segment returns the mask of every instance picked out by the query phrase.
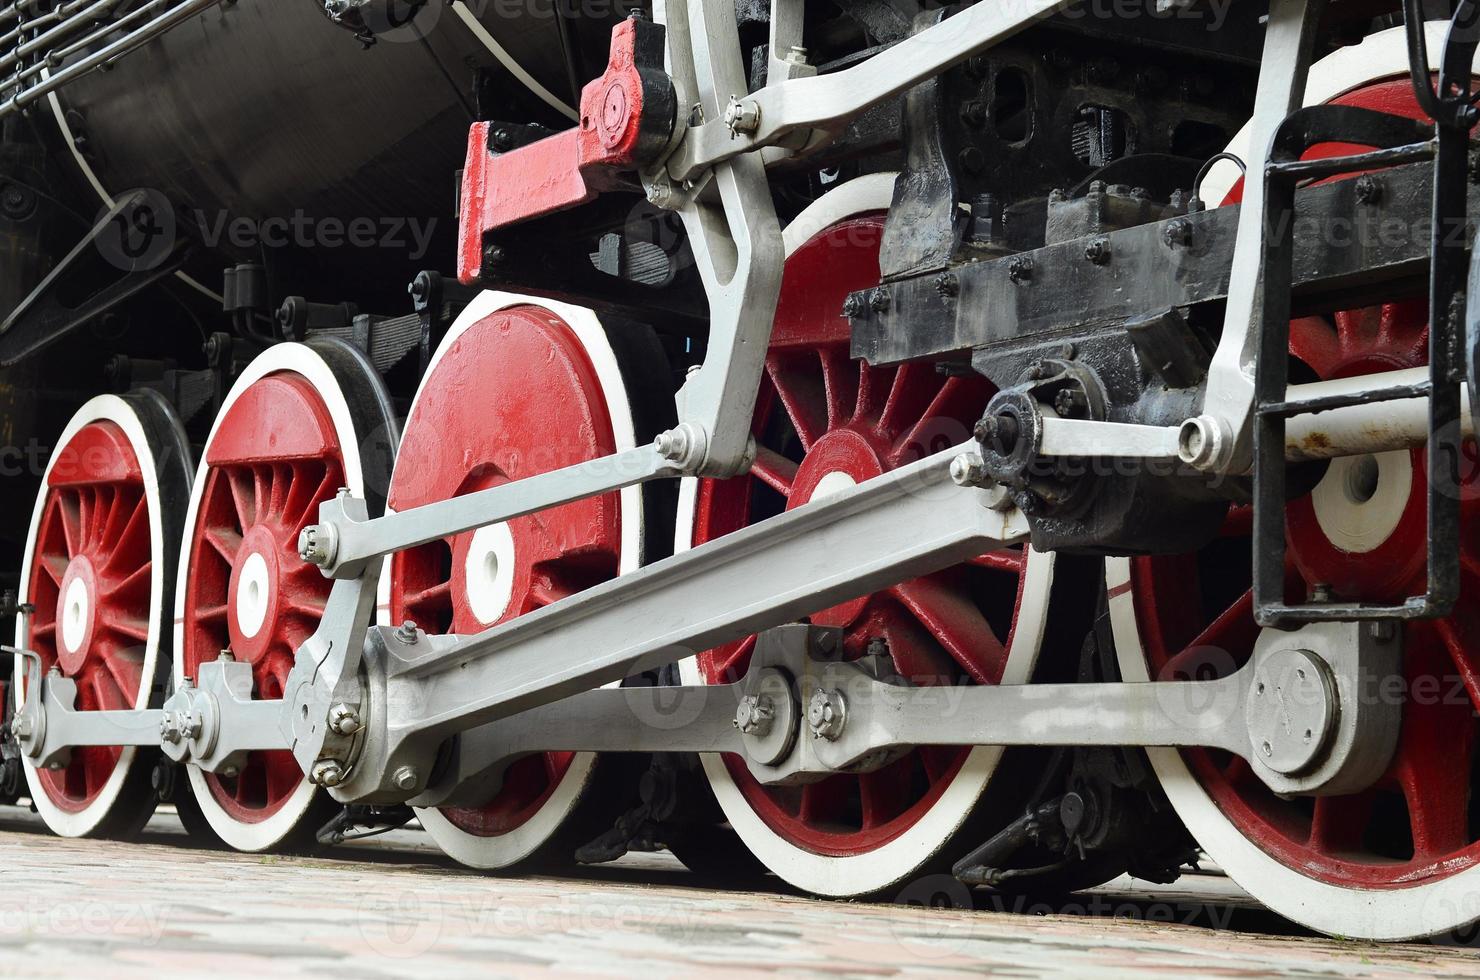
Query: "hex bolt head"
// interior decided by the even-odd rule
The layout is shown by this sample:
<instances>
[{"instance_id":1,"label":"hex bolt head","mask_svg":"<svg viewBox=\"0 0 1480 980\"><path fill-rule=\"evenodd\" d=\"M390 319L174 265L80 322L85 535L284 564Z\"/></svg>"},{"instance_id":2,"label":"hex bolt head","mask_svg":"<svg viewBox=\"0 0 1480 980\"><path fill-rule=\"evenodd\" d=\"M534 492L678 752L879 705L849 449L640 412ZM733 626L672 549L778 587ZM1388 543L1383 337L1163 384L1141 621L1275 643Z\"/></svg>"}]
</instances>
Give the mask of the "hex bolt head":
<instances>
[{"instance_id":1,"label":"hex bolt head","mask_svg":"<svg viewBox=\"0 0 1480 980\"><path fill-rule=\"evenodd\" d=\"M808 725L815 738L835 741L842 735L846 722L846 702L840 691L819 689L814 691L809 701L807 712Z\"/></svg>"},{"instance_id":2,"label":"hex bolt head","mask_svg":"<svg viewBox=\"0 0 1480 980\"><path fill-rule=\"evenodd\" d=\"M1032 280L1034 265L1032 259L1026 256L1015 256L1008 262L1008 277L1012 283L1020 285Z\"/></svg>"},{"instance_id":3,"label":"hex bolt head","mask_svg":"<svg viewBox=\"0 0 1480 980\"><path fill-rule=\"evenodd\" d=\"M872 310L877 313L884 313L891 307L891 297L889 291L882 286L873 290L870 294L869 299L869 303Z\"/></svg>"},{"instance_id":4,"label":"hex bolt head","mask_svg":"<svg viewBox=\"0 0 1480 980\"><path fill-rule=\"evenodd\" d=\"M1383 186L1381 180L1370 174L1364 174L1355 181L1354 191L1356 199L1359 203L1369 205L1377 203L1383 198Z\"/></svg>"},{"instance_id":5,"label":"hex bolt head","mask_svg":"<svg viewBox=\"0 0 1480 980\"><path fill-rule=\"evenodd\" d=\"M742 100L735 96L732 96L724 114L724 121L733 138L742 133L753 133L759 128L760 118L760 108L756 102L748 99Z\"/></svg>"},{"instance_id":6,"label":"hex bolt head","mask_svg":"<svg viewBox=\"0 0 1480 980\"><path fill-rule=\"evenodd\" d=\"M950 474L953 481L956 485L963 487L972 487L979 486L988 479L988 473L984 460L978 453L966 452L957 456L951 461Z\"/></svg>"},{"instance_id":7,"label":"hex bolt head","mask_svg":"<svg viewBox=\"0 0 1480 980\"><path fill-rule=\"evenodd\" d=\"M418 642L419 636L418 626L413 620L406 620L397 630L395 634L396 639L403 644L408 645L414 645Z\"/></svg>"},{"instance_id":8,"label":"hex bolt head","mask_svg":"<svg viewBox=\"0 0 1480 980\"><path fill-rule=\"evenodd\" d=\"M774 701L769 696L762 694L743 696L737 707L734 725L742 734L762 738L769 734L773 727L775 715Z\"/></svg>"},{"instance_id":9,"label":"hex bolt head","mask_svg":"<svg viewBox=\"0 0 1480 980\"><path fill-rule=\"evenodd\" d=\"M1108 238L1100 237L1094 239L1085 246L1085 257L1095 265L1107 265L1111 257L1111 246Z\"/></svg>"},{"instance_id":10,"label":"hex bolt head","mask_svg":"<svg viewBox=\"0 0 1480 980\"><path fill-rule=\"evenodd\" d=\"M32 729L29 717L21 715L15 718L11 726L11 731L14 736L19 739L24 739L30 736Z\"/></svg>"},{"instance_id":11,"label":"hex bolt head","mask_svg":"<svg viewBox=\"0 0 1480 980\"><path fill-rule=\"evenodd\" d=\"M351 736L362 728L362 723L357 710L347 703L338 703L331 708L329 716L329 728L340 736Z\"/></svg>"},{"instance_id":12,"label":"hex bolt head","mask_svg":"<svg viewBox=\"0 0 1480 980\"><path fill-rule=\"evenodd\" d=\"M345 774L344 766L336 760L326 759L315 763L311 769L310 780L315 784L326 787L334 787L341 783Z\"/></svg>"},{"instance_id":13,"label":"hex bolt head","mask_svg":"<svg viewBox=\"0 0 1480 980\"><path fill-rule=\"evenodd\" d=\"M323 565L327 559L327 554L319 538L317 526L310 525L301 531L298 541L298 554L304 562L315 565Z\"/></svg>"},{"instance_id":14,"label":"hex bolt head","mask_svg":"<svg viewBox=\"0 0 1480 980\"><path fill-rule=\"evenodd\" d=\"M1162 238L1165 245L1170 248L1185 247L1191 245L1193 236L1193 227L1190 221L1184 218L1175 218L1167 223L1163 228Z\"/></svg>"},{"instance_id":15,"label":"hex bolt head","mask_svg":"<svg viewBox=\"0 0 1480 980\"><path fill-rule=\"evenodd\" d=\"M852 319L859 317L864 312L865 306L865 301L856 293L848 296L845 300L842 310L842 314L845 318Z\"/></svg>"},{"instance_id":16,"label":"hex bolt head","mask_svg":"<svg viewBox=\"0 0 1480 980\"><path fill-rule=\"evenodd\" d=\"M947 298L958 296L959 291L959 281L955 273L943 272L934 279L934 288L940 297Z\"/></svg>"},{"instance_id":17,"label":"hex bolt head","mask_svg":"<svg viewBox=\"0 0 1480 980\"><path fill-rule=\"evenodd\" d=\"M419 778L419 772L413 766L403 766L396 770L393 777L393 781L398 788L404 791L409 791L416 788Z\"/></svg>"}]
</instances>

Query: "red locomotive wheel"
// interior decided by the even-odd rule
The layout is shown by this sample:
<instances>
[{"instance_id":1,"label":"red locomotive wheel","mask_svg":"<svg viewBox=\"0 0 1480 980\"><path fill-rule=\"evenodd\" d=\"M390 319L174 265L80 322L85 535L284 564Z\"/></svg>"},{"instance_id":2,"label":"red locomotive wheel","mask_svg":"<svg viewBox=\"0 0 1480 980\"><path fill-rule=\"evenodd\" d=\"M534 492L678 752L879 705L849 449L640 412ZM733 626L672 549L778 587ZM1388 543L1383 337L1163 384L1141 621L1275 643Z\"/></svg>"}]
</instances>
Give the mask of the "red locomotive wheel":
<instances>
[{"instance_id":1,"label":"red locomotive wheel","mask_svg":"<svg viewBox=\"0 0 1480 980\"><path fill-rule=\"evenodd\" d=\"M281 699L296 650L316 630L332 583L297 556L297 539L303 527L317 520L318 506L344 487L367 499L374 516L389 478L387 447L395 435L389 405L373 369L347 344L280 344L252 362L229 394L206 445L191 501L177 600L177 680L196 677L200 664L226 654L252 666L255 699ZM308 842L335 805L309 783L289 751L251 753L239 774L211 774L192 768L188 772L205 817L222 840L238 849L252 851Z\"/></svg>"},{"instance_id":2,"label":"red locomotive wheel","mask_svg":"<svg viewBox=\"0 0 1480 980\"><path fill-rule=\"evenodd\" d=\"M874 368L849 357L849 325L839 312L848 293L878 283L878 249L892 178L858 180L821 199L787 231L788 259L754 427L759 453L750 475L725 481L700 481L680 513L692 516L692 527L680 526L679 548L700 544L786 510L794 509L966 440L994 390L981 376L942 376L930 363ZM752 778L743 760L730 756L703 758L715 794L735 830L766 867L796 886L827 895L857 895L884 889L916 872L954 836L977 802L1001 755L1000 749L921 748L875 773L836 776L799 788L766 788ZM923 685L989 684L1027 680L1044 628L1052 566L1050 556L1010 549L812 614L811 622L843 629L846 657L882 656L882 667ZM683 666L689 682L726 683L744 675L754 638L703 653Z\"/></svg>"},{"instance_id":3,"label":"red locomotive wheel","mask_svg":"<svg viewBox=\"0 0 1480 980\"><path fill-rule=\"evenodd\" d=\"M173 411L157 396L137 394L124 397L100 396L87 403L69 423L48 466L28 537L21 601L35 607L18 622L16 644L39 655L44 665L77 683L77 710L127 710L156 704L170 657L164 595L173 583L174 559L166 545L180 528L189 486L188 446ZM23 755L32 798L50 830L66 836L125 836L141 828L155 808L156 795L149 781L158 750L110 747L79 747L60 770L39 769ZM24 677L25 660L16 657L15 677ZM18 683L18 702L26 696Z\"/></svg>"},{"instance_id":4,"label":"red locomotive wheel","mask_svg":"<svg viewBox=\"0 0 1480 980\"><path fill-rule=\"evenodd\" d=\"M672 422L671 384L664 354L652 332L631 324L608 330L589 309L487 292L467 309L440 346L408 417L388 500L391 510L405 510L630 449ZM650 486L595 497L451 537L392 557L389 577L389 622L413 621L432 634L472 634L518 617L636 568L667 546L673 488ZM418 811L423 825L448 854L471 867L501 868L532 859L565 856L610 826L621 800L596 787L601 774L615 768L592 753L551 752L524 758L507 768L499 791L484 805Z\"/></svg>"},{"instance_id":5,"label":"red locomotive wheel","mask_svg":"<svg viewBox=\"0 0 1480 980\"><path fill-rule=\"evenodd\" d=\"M1480 621L1474 604L1480 595L1480 475L1471 441L1462 507L1462 587L1457 612L1447 619L1402 626L1405 673L1404 716L1398 749L1386 776L1364 793L1344 797L1278 798L1240 758L1214 751L1152 751L1168 794L1196 838L1254 897L1300 921L1331 932L1367 938L1408 938L1456 929L1480 916L1475 890L1480 860L1480 807L1472 803L1480 773ZM1319 585L1341 599L1390 603L1425 590L1425 463L1423 450L1382 453L1334 460L1314 490L1288 506L1286 582L1290 601L1303 601ZM1118 649L1129 680L1144 674L1168 679L1228 672L1249 659L1259 630L1252 617L1250 513L1235 508L1220 540L1196 555L1112 561L1108 575ZM1421 366L1427 362L1427 303L1419 299L1298 320L1291 324L1291 354L1315 376L1333 379ZM1419 117L1410 82L1404 75L1355 87L1334 101ZM1364 42L1374 57L1362 66L1361 80L1372 79L1383 34ZM1344 143L1313 148L1311 156L1352 152ZM1387 44L1401 48L1402 30Z\"/></svg>"}]
</instances>

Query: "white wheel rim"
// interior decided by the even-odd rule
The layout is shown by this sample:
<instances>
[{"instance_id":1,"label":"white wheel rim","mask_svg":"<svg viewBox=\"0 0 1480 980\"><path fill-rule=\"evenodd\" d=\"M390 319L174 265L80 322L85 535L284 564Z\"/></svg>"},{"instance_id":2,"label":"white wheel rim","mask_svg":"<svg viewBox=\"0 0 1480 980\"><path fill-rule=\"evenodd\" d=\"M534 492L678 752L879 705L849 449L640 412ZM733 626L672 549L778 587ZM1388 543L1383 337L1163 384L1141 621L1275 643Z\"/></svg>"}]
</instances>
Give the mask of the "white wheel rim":
<instances>
[{"instance_id":1,"label":"white wheel rim","mask_svg":"<svg viewBox=\"0 0 1480 980\"><path fill-rule=\"evenodd\" d=\"M596 753L577 753L540 808L517 827L497 836L478 836L456 825L437 809L419 808L415 811L425 830L449 856L467 866L491 870L509 867L532 855L554 836L580 802L592 776L597 757ZM636 433L630 399L616 357L598 316L589 309L546 299L499 291L484 291L463 311L437 348L424 377L428 380L459 338L478 323L501 310L526 304L553 312L572 330L594 367L608 409L617 452L636 448ZM478 592L468 594L475 615L486 623L496 621L507 607L513 588L514 550L506 525L498 524L475 531L467 569L470 585L474 584L473 554L493 553L500 570L488 576L486 565L478 561ZM643 563L644 518L641 489L635 486L620 490L621 515L619 575L634 571ZM379 616L381 624L389 624L390 571L388 561L380 581ZM414 417L421 392L419 388L407 419Z\"/></svg>"},{"instance_id":2,"label":"white wheel rim","mask_svg":"<svg viewBox=\"0 0 1480 980\"><path fill-rule=\"evenodd\" d=\"M751 807L720 754L702 754L701 759L707 778L730 825L753 854L774 873L794 886L819 895L845 897L875 892L895 885L910 876L946 844L970 815L1002 758L1002 748L984 745L970 751L959 770L931 808L899 836L872 851L848 856L823 855L804 849L777 833ZM1017 616L1002 684L1026 683L1030 679L1047 625L1047 608L1055 556L1027 551ZM831 190L804 210L782 233L788 257L819 232L855 214L888 209L892 201L894 174L872 174ZM685 478L680 487L675 553L692 549L698 482ZM695 657L680 662L681 679L686 685L706 682ZM845 474L828 474L819 484L811 500L847 489L842 480L824 486L832 475L854 481Z\"/></svg>"},{"instance_id":3,"label":"white wheel rim","mask_svg":"<svg viewBox=\"0 0 1480 980\"><path fill-rule=\"evenodd\" d=\"M292 372L308 380L327 409L342 451L346 486L358 497L366 492L360 449L366 435L356 431L349 404L329 364L312 348L302 344L285 343L272 346L248 365L228 394L212 426L206 445L213 444L222 421L241 397L256 381L278 372ZM318 789L305 777L282 807L261 821L249 823L237 820L217 802L205 774L193 765L185 767L196 800L209 825L226 844L245 853L271 849L294 831L313 803ZM203 453L195 478L185 522L185 538L181 546L175 602L174 650L174 680L177 685L184 681L184 623L194 531L210 468Z\"/></svg>"},{"instance_id":4,"label":"white wheel rim","mask_svg":"<svg viewBox=\"0 0 1480 980\"><path fill-rule=\"evenodd\" d=\"M1243 888L1263 904L1287 918L1328 934L1373 940L1405 940L1425 937L1463 926L1480 918L1480 866L1437 881L1405 888L1361 889L1344 887L1317 880L1284 865L1253 843L1222 811L1191 772L1178 749L1147 748L1147 754L1172 805L1202 848ZM1373 35L1312 65L1305 104L1316 104L1384 79L1408 74L1404 29L1396 28ZM1149 668L1136 617L1130 559L1107 559L1106 578L1113 635L1124 681L1149 681ZM1204 183L1206 201L1221 201L1237 179L1237 168L1229 167L1215 185L1212 172ZM1447 25L1436 21L1426 25L1431 67L1436 68ZM1235 153L1248 146L1247 128L1229 147Z\"/></svg>"},{"instance_id":5,"label":"white wheel rim","mask_svg":"<svg viewBox=\"0 0 1480 980\"><path fill-rule=\"evenodd\" d=\"M141 670L141 687L134 697L134 708L146 708L159 658L162 618L157 611L164 607L164 548L161 506L157 468L143 426L133 408L120 397L105 394L88 401L70 421L56 444L64 448L85 426L102 420L114 423L123 431L140 465L148 511L151 554L150 608L157 612L151 617ZM47 826L60 836L77 837L92 833L108 816L138 755L135 747L122 748L117 764L93 802L79 812L60 809L48 796L40 782L40 775L30 757L21 757L32 800ZM22 566L25 570L18 594L20 602L28 602L30 576L50 475L61 454L54 453L43 475L43 487L34 508ZM29 627L28 616L17 615L15 642L18 648L25 648ZM25 703L21 684L13 684L17 710ZM15 657L13 677L24 676L24 658Z\"/></svg>"}]
</instances>

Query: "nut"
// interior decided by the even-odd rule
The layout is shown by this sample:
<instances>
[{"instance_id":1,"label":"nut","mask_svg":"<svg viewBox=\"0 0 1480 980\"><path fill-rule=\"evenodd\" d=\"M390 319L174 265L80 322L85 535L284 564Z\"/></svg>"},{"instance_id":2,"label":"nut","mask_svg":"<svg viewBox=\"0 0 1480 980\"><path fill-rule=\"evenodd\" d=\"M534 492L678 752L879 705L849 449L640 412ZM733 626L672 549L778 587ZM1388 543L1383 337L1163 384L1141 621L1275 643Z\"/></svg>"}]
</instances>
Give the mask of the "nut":
<instances>
[{"instance_id":1,"label":"nut","mask_svg":"<svg viewBox=\"0 0 1480 980\"><path fill-rule=\"evenodd\" d=\"M1111 259L1111 248L1109 240L1103 237L1094 239L1085 246L1085 257L1095 265L1106 265Z\"/></svg>"},{"instance_id":2,"label":"nut","mask_svg":"<svg viewBox=\"0 0 1480 980\"><path fill-rule=\"evenodd\" d=\"M741 734L762 738L769 734L772 729L775 715L774 702L768 695L745 695L738 703L734 724Z\"/></svg>"},{"instance_id":3,"label":"nut","mask_svg":"<svg viewBox=\"0 0 1480 980\"><path fill-rule=\"evenodd\" d=\"M724 121L733 138L741 133L753 133L759 128L760 118L760 107L754 100L741 100L732 95L725 112Z\"/></svg>"},{"instance_id":4,"label":"nut","mask_svg":"<svg viewBox=\"0 0 1480 980\"><path fill-rule=\"evenodd\" d=\"M313 766L310 775L311 782L326 787L334 787L341 783L345 774L344 766L336 760L327 759L316 762Z\"/></svg>"},{"instance_id":5,"label":"nut","mask_svg":"<svg viewBox=\"0 0 1480 980\"><path fill-rule=\"evenodd\" d=\"M352 706L346 703L338 703L331 708L329 716L329 727L337 734L343 736L350 736L362 729L362 723L357 710Z\"/></svg>"},{"instance_id":6,"label":"nut","mask_svg":"<svg viewBox=\"0 0 1480 980\"><path fill-rule=\"evenodd\" d=\"M983 459L978 453L966 452L957 456L951 461L950 474L953 481L957 486L968 487L979 486L988 479L988 472Z\"/></svg>"},{"instance_id":7,"label":"nut","mask_svg":"<svg viewBox=\"0 0 1480 980\"><path fill-rule=\"evenodd\" d=\"M408 791L416 788L419 778L418 771L412 766L402 766L394 773L393 780L396 786L402 790Z\"/></svg>"},{"instance_id":8,"label":"nut","mask_svg":"<svg viewBox=\"0 0 1480 980\"><path fill-rule=\"evenodd\" d=\"M814 691L809 701L807 715L809 727L814 737L834 741L841 736L846 722L846 702L840 691L819 689Z\"/></svg>"}]
</instances>

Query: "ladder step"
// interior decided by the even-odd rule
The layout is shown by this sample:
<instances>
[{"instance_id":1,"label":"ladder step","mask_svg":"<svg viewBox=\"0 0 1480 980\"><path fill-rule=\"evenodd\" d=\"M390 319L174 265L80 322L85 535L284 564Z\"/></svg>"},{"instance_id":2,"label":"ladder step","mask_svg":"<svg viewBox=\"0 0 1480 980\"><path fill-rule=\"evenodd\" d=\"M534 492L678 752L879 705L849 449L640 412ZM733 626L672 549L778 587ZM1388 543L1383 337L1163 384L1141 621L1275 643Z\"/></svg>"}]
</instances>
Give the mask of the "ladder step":
<instances>
[{"instance_id":1,"label":"ladder step","mask_svg":"<svg viewBox=\"0 0 1480 980\"><path fill-rule=\"evenodd\" d=\"M1258 406L1257 413L1261 416L1286 417L1366 404L1428 397L1432 389L1431 383L1427 380L1415 384L1373 389L1365 391L1335 394L1311 398L1282 401Z\"/></svg>"}]
</instances>

